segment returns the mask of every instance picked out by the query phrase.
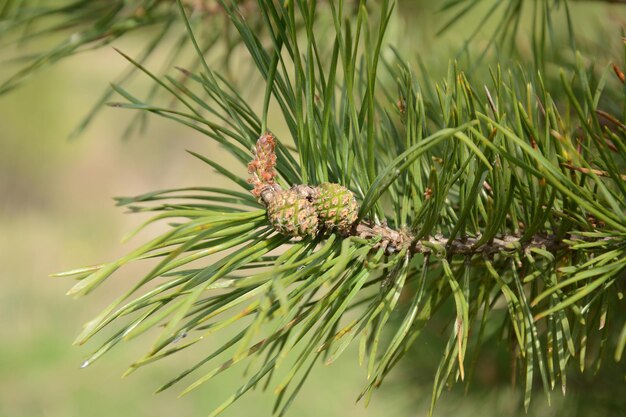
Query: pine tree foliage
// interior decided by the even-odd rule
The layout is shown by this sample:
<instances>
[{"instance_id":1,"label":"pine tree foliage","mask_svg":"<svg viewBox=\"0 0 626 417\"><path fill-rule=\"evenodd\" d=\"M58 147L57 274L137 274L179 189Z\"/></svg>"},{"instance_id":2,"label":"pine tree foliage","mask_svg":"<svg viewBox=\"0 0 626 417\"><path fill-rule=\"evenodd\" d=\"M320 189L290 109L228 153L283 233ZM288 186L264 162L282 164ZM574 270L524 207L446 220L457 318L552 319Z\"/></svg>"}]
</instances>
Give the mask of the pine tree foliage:
<instances>
[{"instance_id":1,"label":"pine tree foliage","mask_svg":"<svg viewBox=\"0 0 626 417\"><path fill-rule=\"evenodd\" d=\"M568 369L599 368L603 362L621 362L626 342L623 287L626 274L626 94L623 59L598 71L579 54L574 68L563 69L549 88L542 71L494 66L485 78L452 62L445 76L421 79L408 62L384 43L394 4L383 0L373 6L361 1L355 15L342 1L324 3L302 0L257 3L267 39L257 32L234 1L220 3L264 81L263 110L257 114L232 83L203 60L203 51L184 3L177 5L200 63L198 70L181 70L188 82L155 74L129 56L128 61L152 80L174 105L142 100L117 83L113 88L124 100L112 105L159 115L197 130L221 145L251 174L250 182L209 157L191 153L233 183L231 188L203 186L158 191L117 201L134 212L155 213L145 225L169 221L169 230L115 261L60 274L78 280L68 294L86 296L130 262L153 260L150 270L85 326L75 343L84 344L102 331L111 335L85 362L86 367L115 346L157 328L159 333L148 352L131 365L126 374L205 341L220 330L231 337L222 345L164 384L159 391L185 382L184 395L234 366L247 366L247 381L211 414L215 416L252 388L272 388L276 395L275 414L285 414L316 362L333 363L354 343L367 378L359 397L367 399L404 357L434 316L446 322L447 344L433 380L432 409L448 383L469 380L480 347L489 342L508 344L524 385L526 408L535 384L542 386L548 399L557 385L565 392ZM280 229L272 219L279 216L288 221L314 199L281 198L279 211L262 194L269 183L273 193L306 187L325 191L326 199L340 205L347 191L356 197L356 215L339 229L324 226L319 207L306 211L305 222L317 221L314 227ZM275 137L275 148L262 145L279 117L290 134ZM330 28L316 25L321 15L329 19Z\"/></svg>"},{"instance_id":2,"label":"pine tree foliage","mask_svg":"<svg viewBox=\"0 0 626 417\"><path fill-rule=\"evenodd\" d=\"M29 0L2 0L0 4L0 36L3 40L0 46L4 51L14 51L14 57L7 63L13 68L17 68L7 79L0 81L0 94L4 94L16 88L36 72L74 54L101 48L124 36L139 33L146 38L144 48L136 59L138 63L147 63L158 51L162 53L166 47L170 49L164 61L164 68L169 68L183 60L190 51L189 39L179 18L178 8L175 1L151 0L66 0L44 2ZM183 4L189 16L189 21L202 44L205 57L210 51L220 49L224 51L215 61L228 63L230 54L239 40L223 17L224 13L217 0L183 0ZM76 136L83 132L105 103L114 95L109 88L97 101L72 134ZM248 0L239 0L240 10L250 18L255 16L256 2ZM126 84L137 72L133 65L117 77L116 84ZM21 52L22 46L31 44L43 45L42 52L26 55ZM129 134L143 120L139 119L129 127ZM158 90L154 89L147 94L147 99L152 99ZM201 63L196 59L190 65L189 69L194 69ZM259 20L255 25L256 30L263 30ZM59 40L57 44L50 45L51 40ZM166 75L164 70L159 75Z\"/></svg>"},{"instance_id":3,"label":"pine tree foliage","mask_svg":"<svg viewBox=\"0 0 626 417\"><path fill-rule=\"evenodd\" d=\"M576 34L568 2L564 0L548 0L532 3L521 0L506 0L499 2L493 2L487 6L485 13L478 19L472 32L465 41L464 48L468 47L478 34L482 26L491 21L498 21L497 25L493 28L489 44L499 44L502 48L514 49L519 31L524 27L522 20L526 9L530 9L531 20L530 37L534 57L536 65L544 65L544 53L549 42L558 46L558 42L554 37L554 27L557 14L563 9L568 35L571 44L575 49L576 39ZM458 21L466 21L467 14L485 2L479 0L451 0L444 2L441 11L450 11L451 16L442 26L440 33L453 29Z\"/></svg>"}]
</instances>

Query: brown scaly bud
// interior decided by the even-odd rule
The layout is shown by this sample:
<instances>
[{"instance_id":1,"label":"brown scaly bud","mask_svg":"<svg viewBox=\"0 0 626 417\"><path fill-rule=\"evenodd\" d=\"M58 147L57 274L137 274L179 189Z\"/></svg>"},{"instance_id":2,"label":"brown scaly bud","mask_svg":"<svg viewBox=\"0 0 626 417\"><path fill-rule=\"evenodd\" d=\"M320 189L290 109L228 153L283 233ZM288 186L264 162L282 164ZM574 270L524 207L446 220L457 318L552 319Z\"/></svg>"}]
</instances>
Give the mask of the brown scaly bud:
<instances>
[{"instance_id":1,"label":"brown scaly bud","mask_svg":"<svg viewBox=\"0 0 626 417\"><path fill-rule=\"evenodd\" d=\"M269 131L260 136L256 143L254 150L254 159L248 165L248 171L251 176L247 181L254 186L252 193L255 196L262 199L267 202L271 199L270 194L281 189L276 183L274 179L276 175L274 168L276 164L276 157L275 150L276 142L274 137Z\"/></svg>"}]
</instances>

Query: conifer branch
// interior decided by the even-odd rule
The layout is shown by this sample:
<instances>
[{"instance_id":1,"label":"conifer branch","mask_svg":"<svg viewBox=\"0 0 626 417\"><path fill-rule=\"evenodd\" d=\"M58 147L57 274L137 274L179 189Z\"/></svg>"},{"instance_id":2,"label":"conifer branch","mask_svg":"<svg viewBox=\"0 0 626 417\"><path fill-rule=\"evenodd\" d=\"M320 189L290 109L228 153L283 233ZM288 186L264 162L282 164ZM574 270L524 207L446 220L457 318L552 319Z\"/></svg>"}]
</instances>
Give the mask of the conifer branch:
<instances>
[{"instance_id":1,"label":"conifer branch","mask_svg":"<svg viewBox=\"0 0 626 417\"><path fill-rule=\"evenodd\" d=\"M561 237L543 232L529 237L522 237L523 230L514 235L504 235L492 238L485 242L480 235L474 237L466 236L453 239L447 238L440 234L424 239L417 239L409 230L398 230L385 225L376 224L367 220L361 220L353 223L348 223L349 226L341 231L342 238L346 238L351 236L374 242L371 246L374 251L382 248L388 255L406 251L413 255L417 254L445 256L456 256L461 255L470 256L479 254L488 256L518 252L522 253L534 248L545 250L554 254L569 247L564 241L591 243L595 240L569 233ZM283 190L273 181L276 175L274 168L276 164L275 137L267 131L257 141L254 151L254 158L247 167L251 176L249 182L255 186L251 193L268 207L275 203L277 194ZM314 201L317 192L316 188L309 185L294 185L293 188ZM568 164L562 164L568 168L587 174L592 173L601 176L609 176L607 172L577 167ZM354 208L338 206L337 209L340 217L345 218ZM315 238L318 233L332 232L333 230L311 229L310 237ZM289 231L281 229L276 231L286 233L289 237ZM292 219L281 219L282 223L292 221ZM314 210L307 215L318 216ZM311 219L298 219L299 223ZM626 180L626 175L622 175L622 179ZM294 204L290 200L287 204ZM314 220L317 225L319 220ZM289 212L289 216L294 214Z\"/></svg>"},{"instance_id":2,"label":"conifer branch","mask_svg":"<svg viewBox=\"0 0 626 417\"><path fill-rule=\"evenodd\" d=\"M361 9L354 19L349 19L341 1L319 4L303 0L257 3L269 43L242 14L234 1L220 1L266 86L261 116L241 93L238 85L206 62L184 7L179 8L201 67L184 71L188 84L156 74L129 56L129 62L155 82L156 88L174 98L175 104L140 99L117 84L114 89L125 101L114 106L157 115L194 129L224 148L250 177L209 157L191 153L230 181L231 187L198 186L159 191L117 200L133 212L153 212L153 217L138 229L165 220L170 229L112 262L60 274L78 279L69 295L86 295L131 262L158 261L86 326L75 342L82 345L105 329L116 326L114 334L84 361L88 366L112 348L155 327L161 331L149 350L130 367L127 373L201 343L218 330L233 328L230 338L162 386L163 390L194 374L185 394L247 359L251 365L247 382L215 411L220 412L261 381L276 386L276 412L283 415L317 359L333 362L354 342L360 339L359 360L366 367L367 382L359 398L368 398L412 347L427 323L440 323L449 336L433 379L432 409L447 383L469 377L469 355L487 343L511 345L511 356L525 381L524 404L527 408L537 380L548 397L558 381L562 387L574 361L600 363L600 358L584 357L591 342L615 347L615 358L622 358L626 336L614 337L616 326L623 326L621 284L626 270L626 185L621 177L626 161L624 121L619 116L626 100L619 75L598 79L582 58L548 83L542 72L491 67L489 71L468 73L453 63L442 80L420 79L409 63L385 45L385 33L392 17L392 4L382 0L377 10ZM283 145L264 129L276 120L286 126ZM480 330L494 322L500 330L486 335ZM315 26L322 10L330 27ZM593 327L603 329L601 335L587 331ZM608 90L615 99L604 101Z\"/></svg>"}]
</instances>

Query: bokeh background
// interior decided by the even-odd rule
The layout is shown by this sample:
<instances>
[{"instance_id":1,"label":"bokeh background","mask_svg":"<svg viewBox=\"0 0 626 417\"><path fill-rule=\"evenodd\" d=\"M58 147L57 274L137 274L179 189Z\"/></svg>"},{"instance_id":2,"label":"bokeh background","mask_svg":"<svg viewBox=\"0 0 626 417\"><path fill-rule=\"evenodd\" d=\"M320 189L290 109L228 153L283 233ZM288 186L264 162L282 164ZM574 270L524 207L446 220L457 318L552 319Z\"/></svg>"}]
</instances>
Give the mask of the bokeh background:
<instances>
[{"instance_id":1,"label":"bokeh background","mask_svg":"<svg viewBox=\"0 0 626 417\"><path fill-rule=\"evenodd\" d=\"M192 185L227 185L209 169L184 151L190 149L202 154L221 155L218 148L193 130L153 117L144 132L127 140L120 139L134 114L125 110L106 108L80 137L70 140L68 136L114 77L128 65L112 48L108 47L69 58L35 75L15 91L0 98L0 417L149 416L203 416L240 386L242 369L235 369L180 400L176 388L154 396L152 391L194 359L185 354L145 368L124 379L119 378L128 365L149 346L150 340L141 338L123 345L86 369L80 369L81 362L97 346L76 347L71 344L80 327L112 299L133 275L124 273L89 297L74 300L64 295L72 284L69 279L48 277L51 273L109 260L137 245L146 235L120 245L121 238L144 219L138 215L125 215L114 204L112 196L140 194L151 190ZM348 353L330 367L317 366L290 413L295 416L424 416L429 405L432 381L445 335L433 333L418 342L411 356L401 363L367 408L353 404L365 380L365 371L357 366L356 355ZM513 388L508 374L505 347L492 347L479 362L475 385L466 396L461 385L444 394L436 409L437 416L522 416L520 389ZM598 377L572 375L567 398L555 391L550 408L541 392L536 393L528 416L626 415L623 378L602 374ZM418 51L435 73L446 65L469 27L448 33L443 39L433 37L439 23L432 2L403 2L389 34L407 51ZM574 17L587 26L578 29L593 34L609 21L624 21L626 7L582 4L574 7ZM273 396L253 391L223 414L227 416L270 415ZM132 56L138 54L143 44L141 34L119 40L114 44ZM0 77L12 72L12 65L1 65ZM134 84L136 89L146 88L141 79ZM246 90L254 102L254 87ZM37 46L25 44L24 51Z\"/></svg>"}]
</instances>

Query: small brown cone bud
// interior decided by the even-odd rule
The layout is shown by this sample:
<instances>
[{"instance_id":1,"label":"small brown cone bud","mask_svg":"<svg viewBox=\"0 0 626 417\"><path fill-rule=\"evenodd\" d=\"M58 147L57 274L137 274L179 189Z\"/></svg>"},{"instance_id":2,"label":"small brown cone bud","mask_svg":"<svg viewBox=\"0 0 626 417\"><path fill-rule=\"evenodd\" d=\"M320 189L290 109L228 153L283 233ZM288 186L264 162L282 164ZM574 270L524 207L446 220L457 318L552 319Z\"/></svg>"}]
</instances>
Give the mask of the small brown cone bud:
<instances>
[{"instance_id":1,"label":"small brown cone bud","mask_svg":"<svg viewBox=\"0 0 626 417\"><path fill-rule=\"evenodd\" d=\"M268 218L276 230L283 235L297 237L314 236L317 232L318 220L315 208L300 188L295 187L290 189L280 191L274 194L274 198L268 205L267 210Z\"/></svg>"},{"instance_id":2,"label":"small brown cone bud","mask_svg":"<svg viewBox=\"0 0 626 417\"><path fill-rule=\"evenodd\" d=\"M252 193L254 196L259 197L269 189L274 190L279 188L275 182L276 171L275 173L276 157L275 151L276 141L274 137L271 133L267 132L260 136L256 143L254 150L254 159L248 165L248 171L251 176L248 182L254 186Z\"/></svg>"},{"instance_id":3,"label":"small brown cone bud","mask_svg":"<svg viewBox=\"0 0 626 417\"><path fill-rule=\"evenodd\" d=\"M359 206L352 192L342 185L331 183L325 183L320 185L316 189L317 192L315 204L319 221L324 224L327 229L343 232L349 230L357 219L358 215Z\"/></svg>"}]
</instances>

